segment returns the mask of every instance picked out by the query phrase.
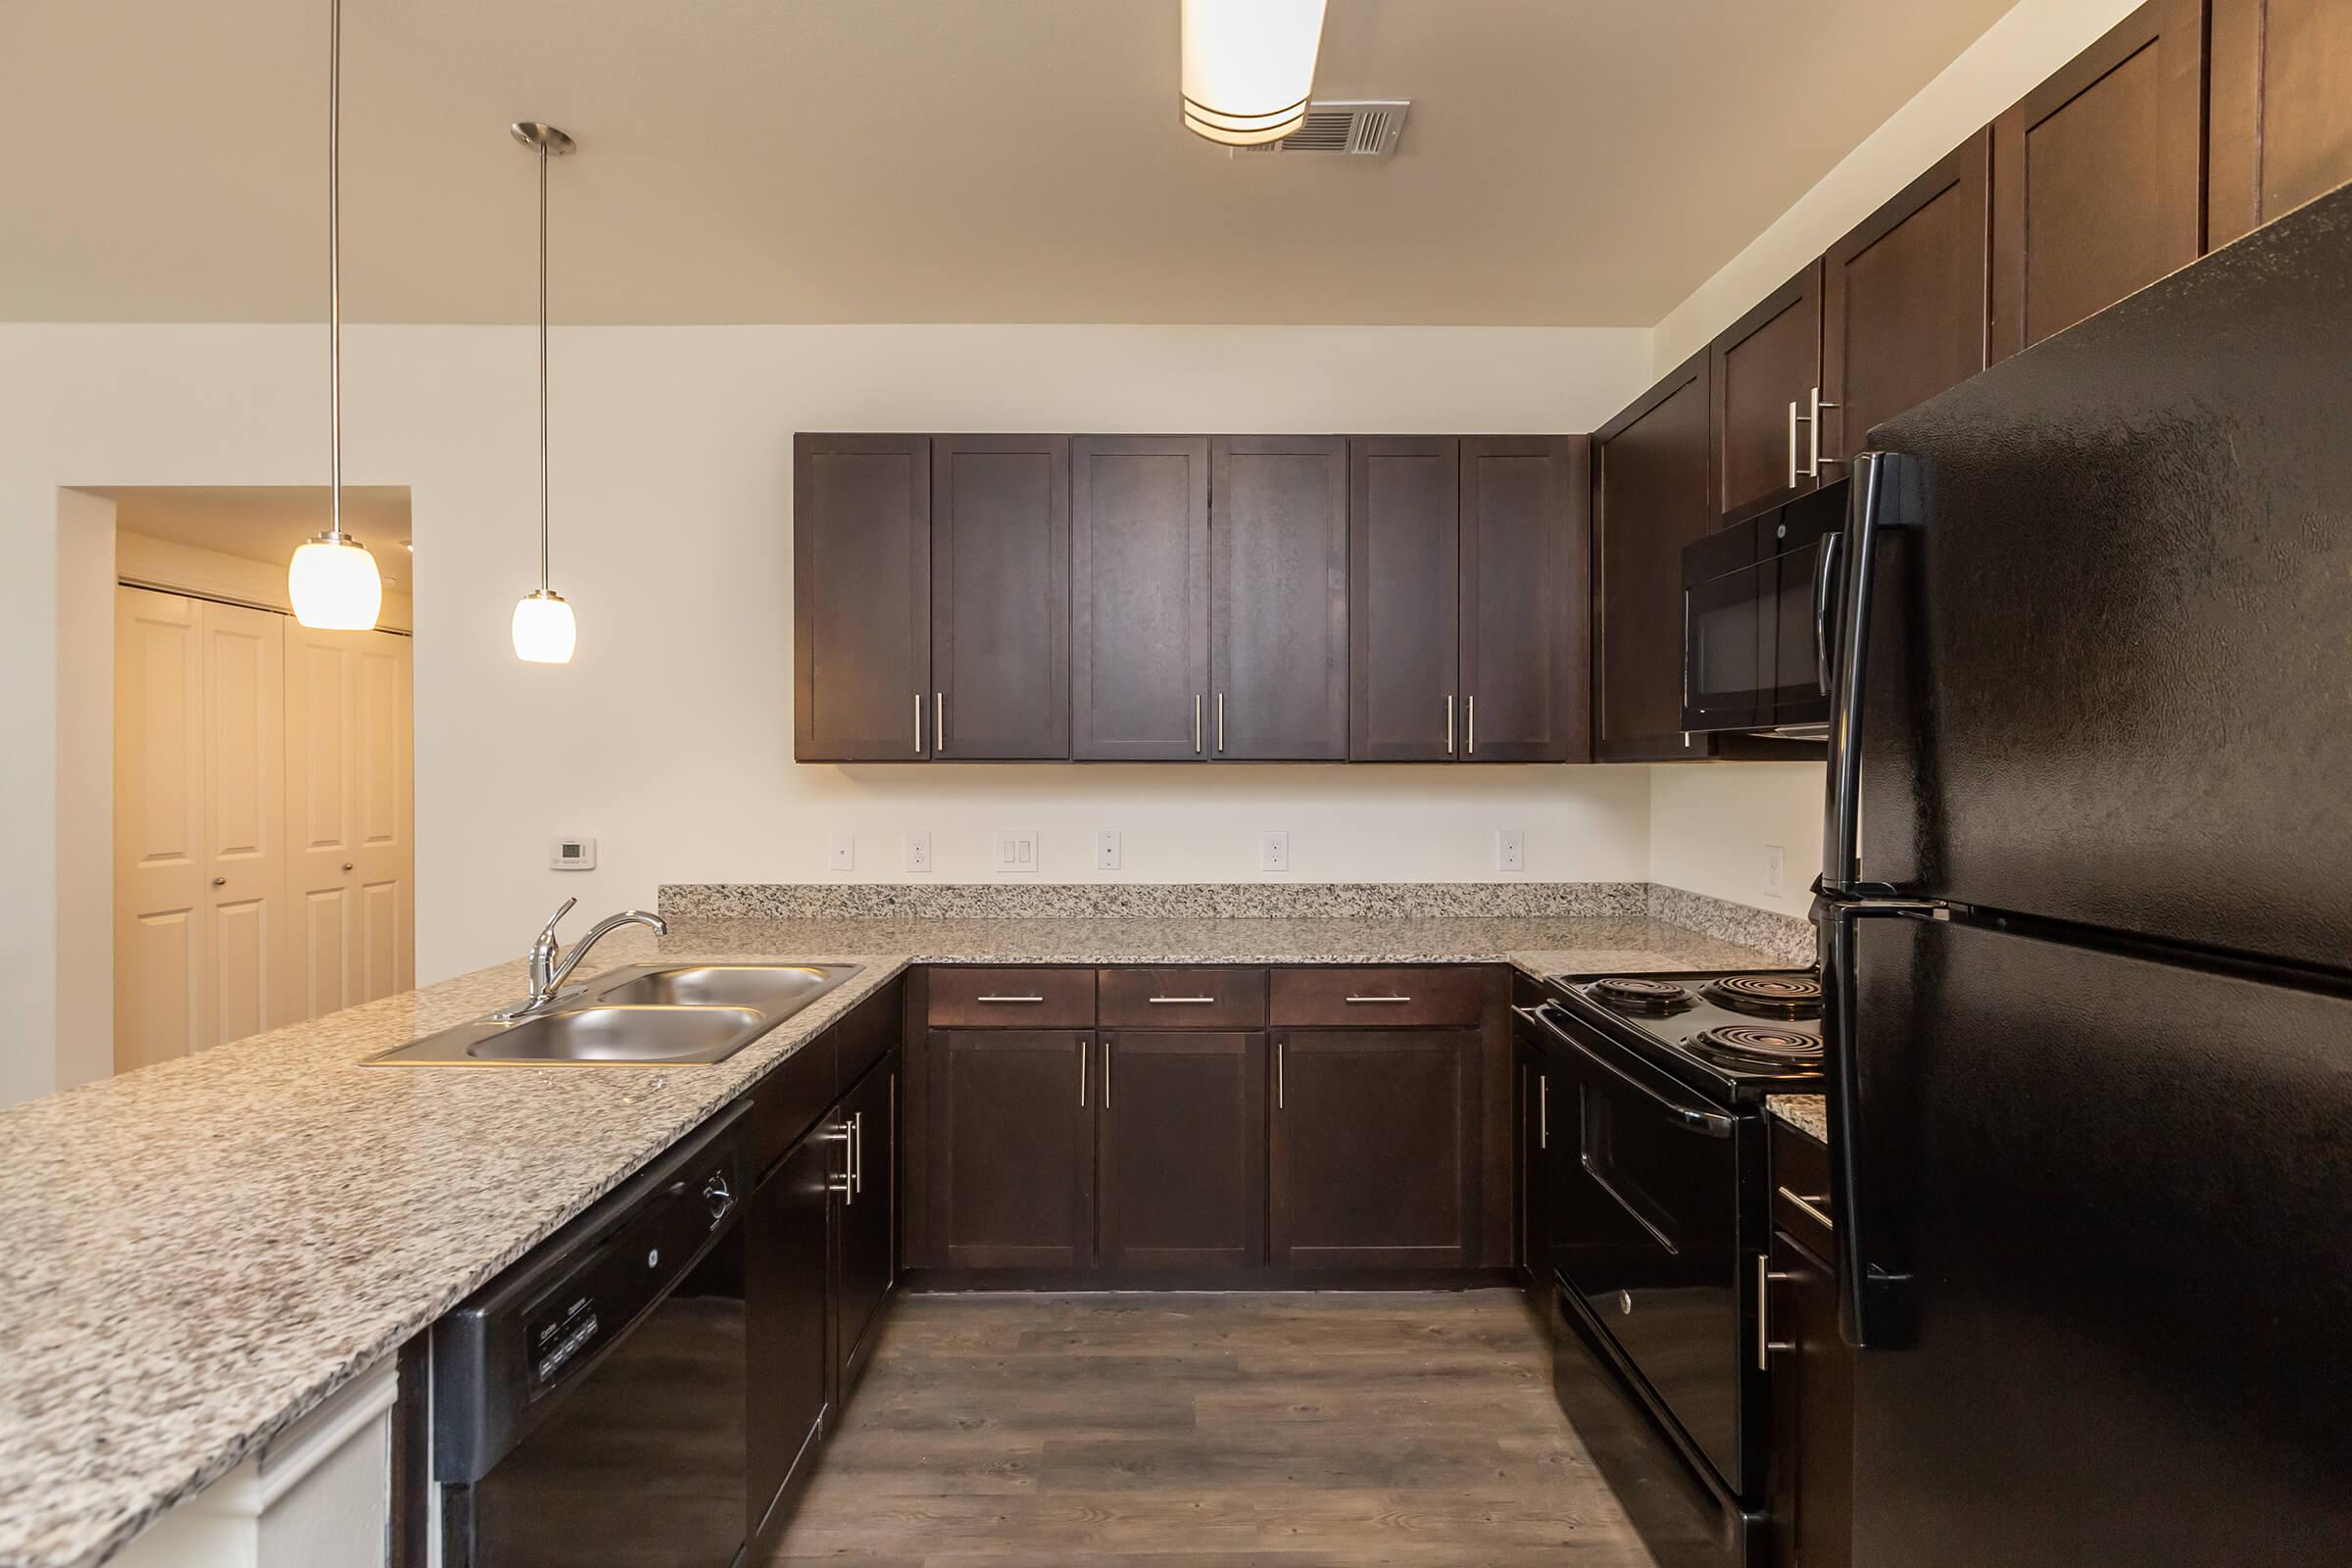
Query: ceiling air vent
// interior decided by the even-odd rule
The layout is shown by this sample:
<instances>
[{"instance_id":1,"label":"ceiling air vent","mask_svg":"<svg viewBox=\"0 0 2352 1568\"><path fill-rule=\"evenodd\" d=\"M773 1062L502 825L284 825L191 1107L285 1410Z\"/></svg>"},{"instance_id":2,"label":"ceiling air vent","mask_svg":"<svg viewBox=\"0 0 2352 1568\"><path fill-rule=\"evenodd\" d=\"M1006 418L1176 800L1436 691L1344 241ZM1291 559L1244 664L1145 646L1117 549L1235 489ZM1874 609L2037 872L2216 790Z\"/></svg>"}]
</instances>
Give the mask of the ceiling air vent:
<instances>
[{"instance_id":1,"label":"ceiling air vent","mask_svg":"<svg viewBox=\"0 0 2352 1568\"><path fill-rule=\"evenodd\" d=\"M1394 154L1411 105L1408 100L1321 100L1310 102L1300 128L1281 140L1256 146L1235 149L1236 155L1292 154L1310 153L1385 157Z\"/></svg>"}]
</instances>

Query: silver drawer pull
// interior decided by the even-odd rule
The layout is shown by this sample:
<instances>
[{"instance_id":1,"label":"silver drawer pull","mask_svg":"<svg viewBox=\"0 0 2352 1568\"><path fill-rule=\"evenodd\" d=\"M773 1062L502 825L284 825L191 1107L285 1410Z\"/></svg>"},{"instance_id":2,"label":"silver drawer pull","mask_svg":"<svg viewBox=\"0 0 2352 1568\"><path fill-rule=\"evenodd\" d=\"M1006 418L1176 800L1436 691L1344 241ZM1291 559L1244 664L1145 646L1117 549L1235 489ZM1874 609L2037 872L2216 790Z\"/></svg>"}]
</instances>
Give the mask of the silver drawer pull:
<instances>
[{"instance_id":1,"label":"silver drawer pull","mask_svg":"<svg viewBox=\"0 0 2352 1568\"><path fill-rule=\"evenodd\" d=\"M974 1000L979 1004L1043 1004L1046 999L1041 995L981 995Z\"/></svg>"},{"instance_id":2,"label":"silver drawer pull","mask_svg":"<svg viewBox=\"0 0 2352 1568\"><path fill-rule=\"evenodd\" d=\"M1788 1187L1780 1186L1777 1194L1794 1205L1803 1213L1824 1227L1832 1230L1836 1228L1834 1219L1819 1205L1829 1200L1826 1196L1810 1198L1797 1194Z\"/></svg>"},{"instance_id":3,"label":"silver drawer pull","mask_svg":"<svg viewBox=\"0 0 2352 1568\"><path fill-rule=\"evenodd\" d=\"M1413 999L1406 995L1350 995L1345 998L1346 1003L1352 1004L1409 1004Z\"/></svg>"},{"instance_id":4,"label":"silver drawer pull","mask_svg":"<svg viewBox=\"0 0 2352 1568\"><path fill-rule=\"evenodd\" d=\"M1212 996L1154 996L1148 999L1151 1004L1212 1004L1218 1000Z\"/></svg>"}]
</instances>

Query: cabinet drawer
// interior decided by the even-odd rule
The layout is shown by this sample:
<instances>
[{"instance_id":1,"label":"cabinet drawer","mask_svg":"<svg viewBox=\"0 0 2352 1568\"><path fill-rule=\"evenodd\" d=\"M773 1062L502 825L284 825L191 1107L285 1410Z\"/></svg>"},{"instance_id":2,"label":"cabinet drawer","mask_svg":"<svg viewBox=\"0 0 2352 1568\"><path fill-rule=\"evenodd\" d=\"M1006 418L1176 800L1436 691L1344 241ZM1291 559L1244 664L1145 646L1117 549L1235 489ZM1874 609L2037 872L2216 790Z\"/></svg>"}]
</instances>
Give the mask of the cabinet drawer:
<instances>
[{"instance_id":1,"label":"cabinet drawer","mask_svg":"<svg viewBox=\"0 0 2352 1568\"><path fill-rule=\"evenodd\" d=\"M837 1041L837 1080L844 1089L859 1081L870 1067L901 1041L904 1021L904 979L895 978L874 995L861 1002L828 1031Z\"/></svg>"},{"instance_id":2,"label":"cabinet drawer","mask_svg":"<svg viewBox=\"0 0 2352 1568\"><path fill-rule=\"evenodd\" d=\"M1091 969L956 966L930 970L928 1021L933 1028L1090 1028L1095 1020L1095 971Z\"/></svg>"},{"instance_id":3,"label":"cabinet drawer","mask_svg":"<svg viewBox=\"0 0 2352 1568\"><path fill-rule=\"evenodd\" d=\"M1097 974L1099 1021L1103 1028L1253 1030L1263 1026L1267 1016L1267 971L1251 968L1185 967L1103 969Z\"/></svg>"},{"instance_id":4,"label":"cabinet drawer","mask_svg":"<svg viewBox=\"0 0 2352 1568\"><path fill-rule=\"evenodd\" d=\"M1834 1257L1834 1218L1830 1198L1829 1151L1821 1144L1776 1117L1771 1120L1770 1167L1773 1222L1822 1257Z\"/></svg>"},{"instance_id":5,"label":"cabinet drawer","mask_svg":"<svg viewBox=\"0 0 2352 1568\"><path fill-rule=\"evenodd\" d=\"M805 1044L754 1086L747 1096L754 1107L747 1121L750 1150L749 1166L756 1178L764 1176L768 1169L797 1144L805 1131L833 1106L838 1093L838 1027L825 1030Z\"/></svg>"},{"instance_id":6,"label":"cabinet drawer","mask_svg":"<svg viewBox=\"0 0 2352 1568\"><path fill-rule=\"evenodd\" d=\"M1272 1026L1410 1028L1478 1026L1496 983L1495 971L1485 966L1455 966L1288 968L1271 971L1267 1019Z\"/></svg>"}]
</instances>

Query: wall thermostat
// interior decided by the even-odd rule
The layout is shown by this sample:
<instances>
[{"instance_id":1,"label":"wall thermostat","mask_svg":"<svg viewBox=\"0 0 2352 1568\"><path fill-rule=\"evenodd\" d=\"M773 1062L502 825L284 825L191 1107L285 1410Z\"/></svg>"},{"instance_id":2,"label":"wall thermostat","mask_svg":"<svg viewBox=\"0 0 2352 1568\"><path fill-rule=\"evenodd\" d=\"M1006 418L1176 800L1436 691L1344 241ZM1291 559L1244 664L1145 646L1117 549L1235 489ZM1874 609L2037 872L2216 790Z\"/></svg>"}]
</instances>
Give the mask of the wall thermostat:
<instances>
[{"instance_id":1,"label":"wall thermostat","mask_svg":"<svg viewBox=\"0 0 2352 1568\"><path fill-rule=\"evenodd\" d=\"M593 837L558 837L550 841L549 863L551 868L559 870L592 870L597 864L597 843Z\"/></svg>"}]
</instances>

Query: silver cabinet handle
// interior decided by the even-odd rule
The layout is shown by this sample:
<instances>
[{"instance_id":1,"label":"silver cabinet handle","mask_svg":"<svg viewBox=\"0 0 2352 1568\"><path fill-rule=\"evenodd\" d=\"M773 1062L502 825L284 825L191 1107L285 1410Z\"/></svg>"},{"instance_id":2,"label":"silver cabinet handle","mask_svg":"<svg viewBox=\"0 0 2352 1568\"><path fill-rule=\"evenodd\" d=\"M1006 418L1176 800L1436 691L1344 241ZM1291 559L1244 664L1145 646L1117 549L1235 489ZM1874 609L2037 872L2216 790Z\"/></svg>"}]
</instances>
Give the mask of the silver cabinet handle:
<instances>
[{"instance_id":1,"label":"silver cabinet handle","mask_svg":"<svg viewBox=\"0 0 2352 1568\"><path fill-rule=\"evenodd\" d=\"M1088 1078L1091 1055L1091 1043L1085 1037L1081 1037L1079 1042L1080 1048L1080 1064L1081 1068L1078 1092L1078 1103L1081 1108L1087 1107L1088 1102Z\"/></svg>"},{"instance_id":2,"label":"silver cabinet handle","mask_svg":"<svg viewBox=\"0 0 2352 1568\"><path fill-rule=\"evenodd\" d=\"M1828 1201L1827 1196L1808 1197L1802 1196L1782 1185L1777 1190L1779 1196L1787 1200L1808 1217L1827 1229L1835 1230L1836 1226L1833 1218L1819 1205Z\"/></svg>"},{"instance_id":3,"label":"silver cabinet handle","mask_svg":"<svg viewBox=\"0 0 2352 1568\"><path fill-rule=\"evenodd\" d=\"M1778 1282L1785 1282L1792 1278L1788 1273L1770 1270L1768 1255L1758 1252L1756 1259L1758 1289L1757 1301L1757 1369L1769 1370L1771 1353L1795 1351L1798 1348L1794 1342L1773 1341L1770 1337L1769 1317L1770 1284Z\"/></svg>"},{"instance_id":4,"label":"silver cabinet handle","mask_svg":"<svg viewBox=\"0 0 2352 1568\"><path fill-rule=\"evenodd\" d=\"M1196 692L1194 708L1194 753L1199 756L1202 749L1202 695Z\"/></svg>"},{"instance_id":5,"label":"silver cabinet handle","mask_svg":"<svg viewBox=\"0 0 2352 1568\"><path fill-rule=\"evenodd\" d=\"M945 743L945 703L944 692L935 692L933 703L934 742L934 756L944 755Z\"/></svg>"},{"instance_id":6,"label":"silver cabinet handle","mask_svg":"<svg viewBox=\"0 0 2352 1568\"><path fill-rule=\"evenodd\" d=\"M1409 1004L1413 999L1407 995L1349 995L1345 998L1346 1003L1351 1004Z\"/></svg>"},{"instance_id":7,"label":"silver cabinet handle","mask_svg":"<svg viewBox=\"0 0 2352 1568\"><path fill-rule=\"evenodd\" d=\"M1822 411L1841 408L1840 404L1823 401L1820 387L1816 385L1811 392L1811 415L1809 421L1810 462L1807 476L1819 479L1823 463L1843 465L1844 460L1837 458L1824 458L1822 450Z\"/></svg>"},{"instance_id":8,"label":"silver cabinet handle","mask_svg":"<svg viewBox=\"0 0 2352 1568\"><path fill-rule=\"evenodd\" d=\"M1539 1074L1539 1150L1548 1150L1548 1075Z\"/></svg>"},{"instance_id":9,"label":"silver cabinet handle","mask_svg":"<svg viewBox=\"0 0 2352 1568\"><path fill-rule=\"evenodd\" d=\"M852 1117L853 1139L851 1146L851 1177L853 1194L861 1194L863 1190L863 1168L862 1110Z\"/></svg>"},{"instance_id":10,"label":"silver cabinet handle","mask_svg":"<svg viewBox=\"0 0 2352 1568\"><path fill-rule=\"evenodd\" d=\"M913 754L918 757L924 755L924 701L922 693L916 692L913 696L914 722L913 729Z\"/></svg>"},{"instance_id":11,"label":"silver cabinet handle","mask_svg":"<svg viewBox=\"0 0 2352 1568\"><path fill-rule=\"evenodd\" d=\"M855 1202L856 1172L855 1132L852 1123L845 1122L836 1124L823 1135L826 1142L837 1142L845 1145L844 1163L839 1177L828 1177L827 1186L828 1192L844 1196L846 1206Z\"/></svg>"},{"instance_id":12,"label":"silver cabinet handle","mask_svg":"<svg viewBox=\"0 0 2352 1568\"><path fill-rule=\"evenodd\" d=\"M1221 755L1226 751L1225 696L1221 691L1216 694L1215 709L1216 752Z\"/></svg>"},{"instance_id":13,"label":"silver cabinet handle","mask_svg":"<svg viewBox=\"0 0 2352 1568\"><path fill-rule=\"evenodd\" d=\"M1465 697L1465 723L1466 755L1475 756L1475 694Z\"/></svg>"},{"instance_id":14,"label":"silver cabinet handle","mask_svg":"<svg viewBox=\"0 0 2352 1568\"><path fill-rule=\"evenodd\" d=\"M1275 1043L1277 1089L1277 1109L1283 1109L1286 1105L1286 1042L1278 1039Z\"/></svg>"},{"instance_id":15,"label":"silver cabinet handle","mask_svg":"<svg viewBox=\"0 0 2352 1568\"><path fill-rule=\"evenodd\" d=\"M1112 1103L1112 1042L1110 1037L1105 1037L1102 1046L1103 1067L1102 1083L1102 1108L1108 1110Z\"/></svg>"},{"instance_id":16,"label":"silver cabinet handle","mask_svg":"<svg viewBox=\"0 0 2352 1568\"><path fill-rule=\"evenodd\" d=\"M974 999L979 1004L1043 1004L1046 999L1041 995L983 995Z\"/></svg>"},{"instance_id":17,"label":"silver cabinet handle","mask_svg":"<svg viewBox=\"0 0 2352 1568\"><path fill-rule=\"evenodd\" d=\"M1792 488L1798 481L1800 474L1797 426L1800 420L1797 400L1790 400L1788 405L1787 450L1788 466L1788 485Z\"/></svg>"},{"instance_id":18,"label":"silver cabinet handle","mask_svg":"<svg viewBox=\"0 0 2352 1568\"><path fill-rule=\"evenodd\" d=\"M1154 996L1148 999L1150 1004L1212 1004L1218 1000L1212 996Z\"/></svg>"},{"instance_id":19,"label":"silver cabinet handle","mask_svg":"<svg viewBox=\"0 0 2352 1568\"><path fill-rule=\"evenodd\" d=\"M1449 692L1446 698L1446 753L1449 757L1455 755L1455 696Z\"/></svg>"}]
</instances>

